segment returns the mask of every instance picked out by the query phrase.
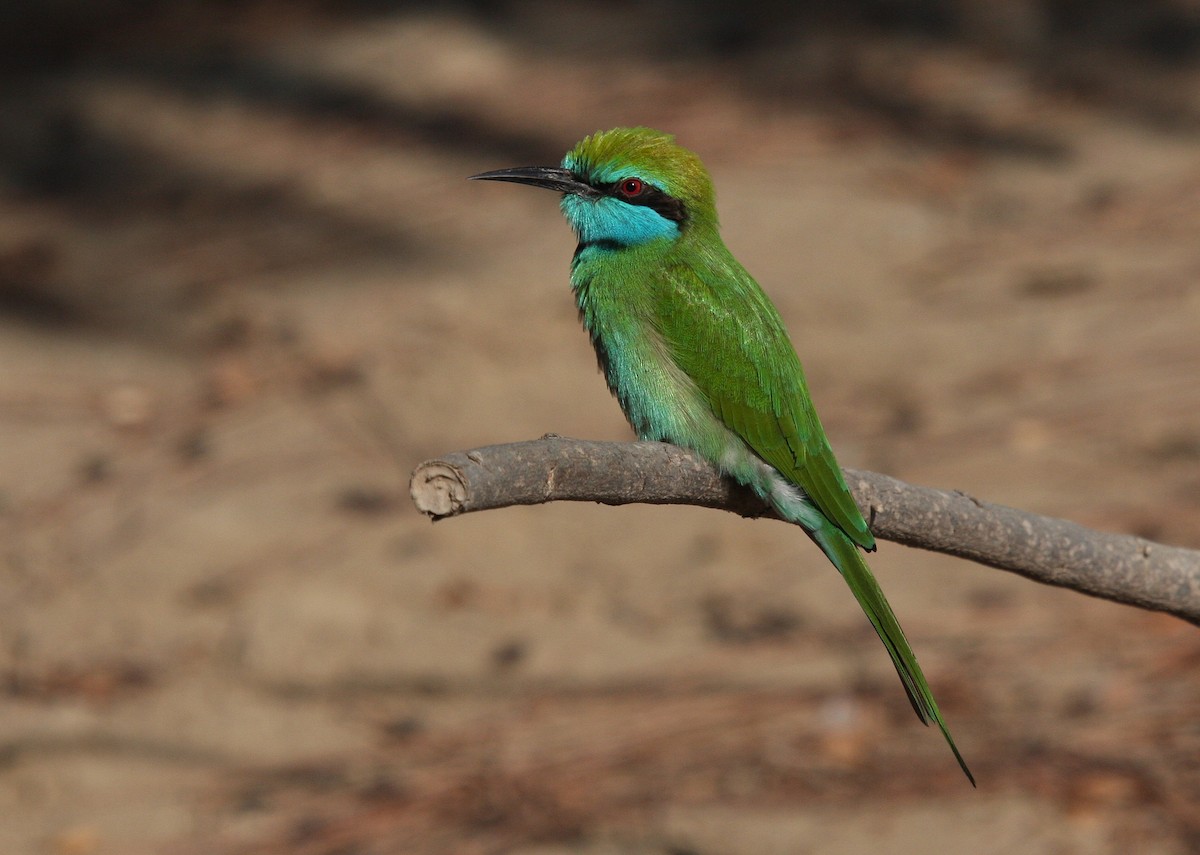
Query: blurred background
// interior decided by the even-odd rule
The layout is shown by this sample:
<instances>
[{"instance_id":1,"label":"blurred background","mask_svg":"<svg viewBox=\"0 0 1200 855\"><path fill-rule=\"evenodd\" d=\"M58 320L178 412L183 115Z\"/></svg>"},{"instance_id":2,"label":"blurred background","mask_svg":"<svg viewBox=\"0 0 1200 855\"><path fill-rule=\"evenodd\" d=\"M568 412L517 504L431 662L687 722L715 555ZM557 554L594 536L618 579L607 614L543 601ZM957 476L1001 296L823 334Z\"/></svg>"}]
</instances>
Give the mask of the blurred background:
<instances>
[{"instance_id":1,"label":"blurred background","mask_svg":"<svg viewBox=\"0 0 1200 855\"><path fill-rule=\"evenodd\" d=\"M54 0L0 4L0 852L46 855L169 853L510 853L560 855L859 852L1200 853L1200 636L1186 623L1044 587L980 566L884 544L873 561L981 786L972 792L937 734L918 725L879 643L841 581L798 530L691 508L556 506L505 510L429 525L406 498L411 467L443 452L553 433L616 440L630 437L577 323L566 275L574 243L551 194L462 180L487 168L554 163L587 132L642 123L676 133L713 171L727 242L781 307L841 463L1154 540L1200 549L1200 4L1058 0L862 0L840 4L765 2L358 2Z\"/></svg>"}]
</instances>

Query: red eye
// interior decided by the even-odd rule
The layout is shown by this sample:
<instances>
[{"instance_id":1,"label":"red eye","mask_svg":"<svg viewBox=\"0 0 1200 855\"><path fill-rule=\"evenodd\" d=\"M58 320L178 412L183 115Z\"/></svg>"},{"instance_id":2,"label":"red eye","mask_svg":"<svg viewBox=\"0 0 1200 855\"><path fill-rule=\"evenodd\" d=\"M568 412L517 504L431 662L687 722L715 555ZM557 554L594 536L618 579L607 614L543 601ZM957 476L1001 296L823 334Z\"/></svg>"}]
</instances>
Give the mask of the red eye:
<instances>
[{"instance_id":1,"label":"red eye","mask_svg":"<svg viewBox=\"0 0 1200 855\"><path fill-rule=\"evenodd\" d=\"M640 179L631 177L623 180L619 183L618 188L619 193L628 198L632 198L637 196L644 190L644 182Z\"/></svg>"}]
</instances>

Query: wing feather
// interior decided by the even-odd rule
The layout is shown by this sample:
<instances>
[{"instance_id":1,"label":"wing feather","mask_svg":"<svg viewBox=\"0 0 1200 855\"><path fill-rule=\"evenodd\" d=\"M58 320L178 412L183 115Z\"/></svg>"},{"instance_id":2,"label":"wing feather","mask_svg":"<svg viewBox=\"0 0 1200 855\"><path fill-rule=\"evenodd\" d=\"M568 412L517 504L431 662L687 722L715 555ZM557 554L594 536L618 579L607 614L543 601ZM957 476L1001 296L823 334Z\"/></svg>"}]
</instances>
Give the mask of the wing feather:
<instances>
[{"instance_id":1,"label":"wing feather","mask_svg":"<svg viewBox=\"0 0 1200 855\"><path fill-rule=\"evenodd\" d=\"M680 264L667 268L667 284L655 321L677 364L692 378L718 417L763 459L806 493L819 510L859 546L872 551L876 543L849 491L810 398L801 365L776 309L752 278L730 257L724 264L704 266L701 273L692 265Z\"/></svg>"}]
</instances>

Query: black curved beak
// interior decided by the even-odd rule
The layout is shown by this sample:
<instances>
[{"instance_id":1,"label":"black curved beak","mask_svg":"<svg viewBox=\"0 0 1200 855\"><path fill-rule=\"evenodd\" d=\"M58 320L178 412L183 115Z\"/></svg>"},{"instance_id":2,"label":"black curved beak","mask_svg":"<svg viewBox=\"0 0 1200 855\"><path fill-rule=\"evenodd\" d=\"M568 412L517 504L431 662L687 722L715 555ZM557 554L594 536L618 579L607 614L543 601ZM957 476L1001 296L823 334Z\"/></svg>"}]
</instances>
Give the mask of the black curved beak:
<instances>
[{"instance_id":1,"label":"black curved beak","mask_svg":"<svg viewBox=\"0 0 1200 855\"><path fill-rule=\"evenodd\" d=\"M568 170L555 167L518 167L491 171L469 176L469 180L486 180L505 181L539 187L563 193L585 196L597 196L597 191L589 185L580 181Z\"/></svg>"}]
</instances>

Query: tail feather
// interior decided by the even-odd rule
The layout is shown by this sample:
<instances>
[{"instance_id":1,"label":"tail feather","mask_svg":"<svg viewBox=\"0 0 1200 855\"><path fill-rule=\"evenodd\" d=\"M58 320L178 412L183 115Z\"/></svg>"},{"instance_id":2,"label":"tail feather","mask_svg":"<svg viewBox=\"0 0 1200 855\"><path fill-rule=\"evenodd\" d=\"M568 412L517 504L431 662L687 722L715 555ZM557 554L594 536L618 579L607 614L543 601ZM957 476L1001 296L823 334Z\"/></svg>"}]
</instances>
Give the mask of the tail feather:
<instances>
[{"instance_id":1,"label":"tail feather","mask_svg":"<svg viewBox=\"0 0 1200 855\"><path fill-rule=\"evenodd\" d=\"M889 654L916 713L923 723L936 722L959 765L973 786L977 784L952 737L914 654L884 594L855 544L840 530L831 524L808 533L840 572L863 609Z\"/></svg>"}]
</instances>

